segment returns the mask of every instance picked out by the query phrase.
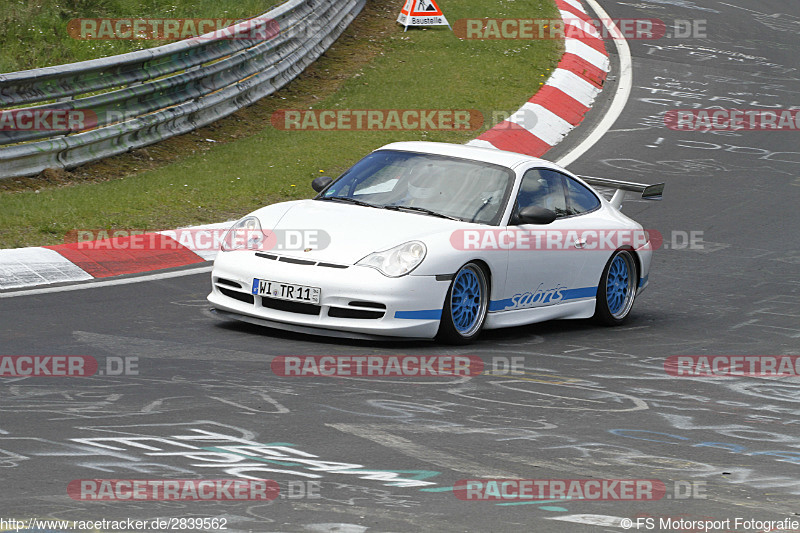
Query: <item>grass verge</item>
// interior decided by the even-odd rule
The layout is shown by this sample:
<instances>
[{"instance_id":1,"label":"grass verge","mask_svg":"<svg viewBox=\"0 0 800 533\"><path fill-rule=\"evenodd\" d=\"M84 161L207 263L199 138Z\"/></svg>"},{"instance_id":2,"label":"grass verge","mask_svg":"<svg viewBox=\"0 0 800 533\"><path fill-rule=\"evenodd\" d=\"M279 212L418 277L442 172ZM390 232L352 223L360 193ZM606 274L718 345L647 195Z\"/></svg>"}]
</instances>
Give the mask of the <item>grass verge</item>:
<instances>
[{"instance_id":1,"label":"grass verge","mask_svg":"<svg viewBox=\"0 0 800 533\"><path fill-rule=\"evenodd\" d=\"M1 0L0 5L0 72L5 73L85 60L134 51L166 44L171 41L122 39L114 40L82 40L69 37L68 25L71 20L83 18L127 18L158 19L211 18L240 20L265 12L280 2L274 0L36 0Z\"/></svg>"},{"instance_id":2,"label":"grass verge","mask_svg":"<svg viewBox=\"0 0 800 533\"><path fill-rule=\"evenodd\" d=\"M464 143L492 125L490 119L497 113L514 111L541 86L561 58L562 42L549 40L511 41L461 41L446 27L404 30L395 21L400 7L395 1L380 0L368 2L366 9L329 51L286 89L204 129L69 172L47 171L35 178L0 180L0 248L61 243L69 230L110 228L163 229L233 219L267 203L313 196L309 181L322 173L335 177L374 148L398 140L424 140ZM283 131L270 126L270 116L278 109L479 109L487 120L479 131ZM491 0L443 0L440 5L451 24L461 18L555 18L559 16L552 0L519 0L501 3Z\"/></svg>"}]
</instances>

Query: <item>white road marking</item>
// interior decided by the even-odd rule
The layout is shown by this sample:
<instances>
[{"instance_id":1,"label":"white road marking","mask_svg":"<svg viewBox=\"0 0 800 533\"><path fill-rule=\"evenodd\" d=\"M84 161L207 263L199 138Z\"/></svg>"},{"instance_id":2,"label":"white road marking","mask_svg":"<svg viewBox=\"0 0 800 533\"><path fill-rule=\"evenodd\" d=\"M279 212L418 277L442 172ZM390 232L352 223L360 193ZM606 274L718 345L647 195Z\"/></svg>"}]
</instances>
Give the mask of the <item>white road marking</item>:
<instances>
[{"instance_id":1,"label":"white road marking","mask_svg":"<svg viewBox=\"0 0 800 533\"><path fill-rule=\"evenodd\" d=\"M0 299L5 298L62 292L96 288L135 283L146 281L151 281L174 278L202 273L211 272L212 266L209 265L173 272L158 273L132 277L118 278L102 281L90 282L74 285L24 290L4 293L0 291Z\"/></svg>"},{"instance_id":2,"label":"white road marking","mask_svg":"<svg viewBox=\"0 0 800 533\"><path fill-rule=\"evenodd\" d=\"M629 99L633 84L633 69L630 49L626 40L622 38L613 40L618 52L620 64L620 72L618 85L611 106L601 121L583 142L571 150L556 162L560 166L566 167L576 160L598 142L608 131L620 116ZM596 0L586 0L609 31L611 35L617 35L621 33L608 14L599 4Z\"/></svg>"}]
</instances>

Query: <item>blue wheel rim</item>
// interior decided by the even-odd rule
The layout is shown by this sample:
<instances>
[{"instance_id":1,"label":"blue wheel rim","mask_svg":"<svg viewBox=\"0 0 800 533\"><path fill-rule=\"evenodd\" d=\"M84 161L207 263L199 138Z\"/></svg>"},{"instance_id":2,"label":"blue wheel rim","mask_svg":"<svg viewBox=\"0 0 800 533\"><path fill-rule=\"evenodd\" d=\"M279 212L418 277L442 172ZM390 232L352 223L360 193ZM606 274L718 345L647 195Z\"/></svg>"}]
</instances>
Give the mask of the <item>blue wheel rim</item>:
<instances>
[{"instance_id":1,"label":"blue wheel rim","mask_svg":"<svg viewBox=\"0 0 800 533\"><path fill-rule=\"evenodd\" d=\"M466 268L459 272L454 281L451 296L451 315L454 326L459 333L464 334L475 328L480 318L482 311L482 305L483 291L480 280L473 270Z\"/></svg>"},{"instance_id":2,"label":"blue wheel rim","mask_svg":"<svg viewBox=\"0 0 800 533\"><path fill-rule=\"evenodd\" d=\"M607 278L606 295L609 311L613 315L618 315L625 307L630 295L630 270L627 262L621 255L617 255L610 266Z\"/></svg>"}]
</instances>

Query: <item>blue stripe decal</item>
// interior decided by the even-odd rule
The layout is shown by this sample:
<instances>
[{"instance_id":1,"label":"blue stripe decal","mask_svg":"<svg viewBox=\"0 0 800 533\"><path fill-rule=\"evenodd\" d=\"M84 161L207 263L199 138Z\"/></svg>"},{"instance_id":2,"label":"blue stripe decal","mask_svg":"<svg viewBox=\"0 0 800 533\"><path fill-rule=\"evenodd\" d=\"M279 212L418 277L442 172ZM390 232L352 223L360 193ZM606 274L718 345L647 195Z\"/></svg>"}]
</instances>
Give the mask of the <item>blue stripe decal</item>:
<instances>
[{"instance_id":1,"label":"blue stripe decal","mask_svg":"<svg viewBox=\"0 0 800 533\"><path fill-rule=\"evenodd\" d=\"M562 297L558 302L559 303L569 300L587 298L595 298L597 291L597 287L585 287L583 288L565 289L561 291ZM547 306L537 306L515 307L511 297L500 300L490 301L488 309L490 311L496 311L513 310L507 308L522 309L530 309L543 307Z\"/></svg>"},{"instance_id":2,"label":"blue stripe decal","mask_svg":"<svg viewBox=\"0 0 800 533\"><path fill-rule=\"evenodd\" d=\"M402 311L396 311L394 317L397 319L418 319L416 320L430 319L441 320L442 309L434 309L432 310Z\"/></svg>"},{"instance_id":3,"label":"blue stripe decal","mask_svg":"<svg viewBox=\"0 0 800 533\"><path fill-rule=\"evenodd\" d=\"M586 287L584 288L567 289L562 292L563 296L562 301L565 300L578 299L582 298L595 297L597 293L597 287Z\"/></svg>"},{"instance_id":4,"label":"blue stripe decal","mask_svg":"<svg viewBox=\"0 0 800 533\"><path fill-rule=\"evenodd\" d=\"M648 281L649 276L649 272L648 275L640 279L639 286L640 288L644 286Z\"/></svg>"},{"instance_id":5,"label":"blue stripe decal","mask_svg":"<svg viewBox=\"0 0 800 533\"><path fill-rule=\"evenodd\" d=\"M512 298L507 298L502 300L490 301L488 308L489 311L501 311L508 307L512 305Z\"/></svg>"}]
</instances>

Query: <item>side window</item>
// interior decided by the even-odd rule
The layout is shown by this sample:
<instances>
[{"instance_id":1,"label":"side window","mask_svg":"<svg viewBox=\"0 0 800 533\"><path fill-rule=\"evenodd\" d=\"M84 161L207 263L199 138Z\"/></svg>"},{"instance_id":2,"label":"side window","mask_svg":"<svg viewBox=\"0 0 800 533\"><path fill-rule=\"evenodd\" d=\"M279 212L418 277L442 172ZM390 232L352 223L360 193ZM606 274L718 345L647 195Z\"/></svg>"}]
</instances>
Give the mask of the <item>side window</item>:
<instances>
[{"instance_id":1,"label":"side window","mask_svg":"<svg viewBox=\"0 0 800 533\"><path fill-rule=\"evenodd\" d=\"M559 218L568 214L566 204L562 174L544 169L530 169L523 177L517 199L517 208L520 210L530 206L538 206L554 211Z\"/></svg>"},{"instance_id":2,"label":"side window","mask_svg":"<svg viewBox=\"0 0 800 533\"><path fill-rule=\"evenodd\" d=\"M580 183L566 176L565 176L567 199L567 210L569 215L577 215L594 210L600 206L600 202L594 193Z\"/></svg>"}]
</instances>

